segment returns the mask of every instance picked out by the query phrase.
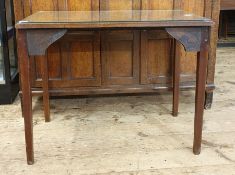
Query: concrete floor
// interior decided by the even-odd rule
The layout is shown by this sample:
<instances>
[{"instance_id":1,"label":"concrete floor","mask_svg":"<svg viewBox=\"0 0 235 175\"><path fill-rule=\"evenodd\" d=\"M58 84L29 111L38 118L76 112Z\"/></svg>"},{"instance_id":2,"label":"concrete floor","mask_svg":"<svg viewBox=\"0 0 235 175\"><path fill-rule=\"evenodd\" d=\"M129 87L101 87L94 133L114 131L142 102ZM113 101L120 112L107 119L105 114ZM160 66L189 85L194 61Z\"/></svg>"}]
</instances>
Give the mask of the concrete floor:
<instances>
[{"instance_id":1,"label":"concrete floor","mask_svg":"<svg viewBox=\"0 0 235 175\"><path fill-rule=\"evenodd\" d=\"M42 107L42 101L39 97L34 99L34 135L35 155L36 163L32 166L26 165L23 120L21 117L21 112L19 98L13 105L5 106L0 106L0 175L50 175L54 174L59 175L81 174L88 175L169 175L235 175L235 61L235 48L218 49L218 54L216 74L216 82L217 86L212 110L205 111L203 134L203 146L201 155L195 157L192 153L193 131L194 91L181 92L180 114L178 118L174 118L170 115L171 111L171 93L147 96L115 97L84 98L82 99L59 99L51 101L52 112L51 112L53 120L49 123L44 122Z\"/></svg>"}]
</instances>

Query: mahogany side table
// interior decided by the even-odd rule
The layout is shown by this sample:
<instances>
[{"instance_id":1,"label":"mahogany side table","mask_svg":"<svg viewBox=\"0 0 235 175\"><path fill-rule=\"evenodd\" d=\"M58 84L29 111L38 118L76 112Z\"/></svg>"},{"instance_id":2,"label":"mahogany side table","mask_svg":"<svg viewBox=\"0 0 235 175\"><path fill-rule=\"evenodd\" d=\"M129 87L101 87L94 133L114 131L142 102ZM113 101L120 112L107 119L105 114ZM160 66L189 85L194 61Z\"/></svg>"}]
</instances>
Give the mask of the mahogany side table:
<instances>
[{"instance_id":1,"label":"mahogany side table","mask_svg":"<svg viewBox=\"0 0 235 175\"><path fill-rule=\"evenodd\" d=\"M209 19L198 16L192 14L188 14L180 10L127 10L123 11L42 11L34 14L20 21L16 26L18 34L18 48L20 71L22 98L23 113L25 126L25 133L27 160L28 164L34 164L33 134L32 113L32 98L30 76L30 56L41 56L46 54L46 51L49 46L64 36L68 30L106 30L127 29L144 30L161 28L166 30L167 33L183 45L186 51L193 51L198 53L197 60L196 87L195 108L194 137L193 150L194 154L200 154L201 148L202 132L204 105L205 97L206 81L207 65L208 59L209 37L210 28L214 23ZM44 61L43 67L43 97L45 112L48 121L50 120L49 115L49 103L48 70L46 61ZM177 77L174 81L174 97L177 99L179 88L179 80ZM175 61L174 67L176 75L180 72L178 71L179 61Z\"/></svg>"}]
</instances>

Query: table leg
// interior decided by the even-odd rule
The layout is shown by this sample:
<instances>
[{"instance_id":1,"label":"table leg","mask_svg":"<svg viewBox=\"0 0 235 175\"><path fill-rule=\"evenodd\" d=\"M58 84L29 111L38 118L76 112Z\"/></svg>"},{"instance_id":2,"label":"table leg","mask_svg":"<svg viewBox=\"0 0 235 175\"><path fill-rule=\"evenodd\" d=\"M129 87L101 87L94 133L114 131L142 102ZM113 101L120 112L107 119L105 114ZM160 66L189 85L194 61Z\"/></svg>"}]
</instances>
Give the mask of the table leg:
<instances>
[{"instance_id":1,"label":"table leg","mask_svg":"<svg viewBox=\"0 0 235 175\"><path fill-rule=\"evenodd\" d=\"M173 110L172 115L176 117L177 115L178 117L179 100L180 84L180 60L179 56L176 52L177 45L177 41L175 39L174 41L174 48L173 55L174 53L173 64Z\"/></svg>"},{"instance_id":2,"label":"table leg","mask_svg":"<svg viewBox=\"0 0 235 175\"><path fill-rule=\"evenodd\" d=\"M48 69L48 62L47 57L42 57L43 61L42 68L43 72L42 70L42 76L43 92L43 102L44 110L45 120L46 122L50 122L50 108L49 91L49 87L48 82L49 84Z\"/></svg>"},{"instance_id":3,"label":"table leg","mask_svg":"<svg viewBox=\"0 0 235 175\"><path fill-rule=\"evenodd\" d=\"M194 131L194 140L193 151L196 155L200 154L201 150L202 131L203 121L204 106L205 98L206 83L207 65L208 60L207 43L206 38L202 37L201 51L199 53L198 51L197 60L197 72L196 91L195 108L195 112Z\"/></svg>"},{"instance_id":4,"label":"table leg","mask_svg":"<svg viewBox=\"0 0 235 175\"><path fill-rule=\"evenodd\" d=\"M30 62L27 50L26 37L26 32L24 31L19 30L18 33L18 57L20 61L20 66L19 64L20 69L20 73L22 94L22 101L23 105L22 114L24 116L25 134L26 147L27 159L28 164L31 165L34 163L33 139L33 133L32 114L32 97L31 90L30 71Z\"/></svg>"}]
</instances>

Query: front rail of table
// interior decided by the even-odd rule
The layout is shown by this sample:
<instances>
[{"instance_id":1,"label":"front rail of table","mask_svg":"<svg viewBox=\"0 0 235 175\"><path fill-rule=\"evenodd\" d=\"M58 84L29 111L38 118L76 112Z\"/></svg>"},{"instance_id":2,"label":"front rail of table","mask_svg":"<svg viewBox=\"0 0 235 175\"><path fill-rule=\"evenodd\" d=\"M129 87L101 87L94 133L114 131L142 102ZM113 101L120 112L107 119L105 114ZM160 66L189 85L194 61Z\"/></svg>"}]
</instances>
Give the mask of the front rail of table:
<instances>
[{"instance_id":1,"label":"front rail of table","mask_svg":"<svg viewBox=\"0 0 235 175\"><path fill-rule=\"evenodd\" d=\"M193 153L197 155L200 154L201 149L202 131L205 94L209 42L209 34L210 28L213 23L209 19L193 20L182 19L172 20L159 20L159 16L155 21L152 19L148 21L144 20L137 20L136 21L136 16L134 21L123 21L117 20L108 22L99 18L99 21L73 22L69 22L67 18L66 21L46 22L39 21L33 22L29 22L26 20L20 22L16 25L18 33L18 49L20 69L21 84L23 113L24 118L27 161L29 165L34 163L33 135L32 112L32 95L31 88L30 65L30 56L41 56L46 54L46 51L49 46L64 36L69 29L84 30L129 29L145 30L157 28L164 28L168 34L183 45L186 51L193 51L198 53L197 58L196 85L195 110L194 133ZM43 93L44 109L47 122L50 120L49 111L48 70L47 65L47 61L44 61L43 68L43 73L42 77L43 81ZM179 61L175 59L174 68L175 72L174 85L173 89L174 95L174 104L177 103L179 92Z\"/></svg>"}]
</instances>

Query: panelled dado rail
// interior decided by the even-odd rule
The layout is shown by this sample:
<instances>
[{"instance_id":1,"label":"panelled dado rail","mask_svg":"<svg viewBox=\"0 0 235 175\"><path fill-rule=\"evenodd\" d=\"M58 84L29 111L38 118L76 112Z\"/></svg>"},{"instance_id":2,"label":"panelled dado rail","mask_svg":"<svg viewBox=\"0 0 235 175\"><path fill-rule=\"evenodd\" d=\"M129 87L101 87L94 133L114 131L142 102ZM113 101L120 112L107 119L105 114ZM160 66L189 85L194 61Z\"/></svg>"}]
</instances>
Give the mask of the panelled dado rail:
<instances>
[{"instance_id":1,"label":"panelled dado rail","mask_svg":"<svg viewBox=\"0 0 235 175\"><path fill-rule=\"evenodd\" d=\"M160 28L164 30L177 41L183 45L186 51L193 51L198 53L197 60L196 86L195 111L194 136L193 152L196 154L200 154L201 149L202 129L205 95L207 66L208 61L209 35L210 28L214 23L209 19L185 13L179 10L167 10L163 11L153 10L131 10L127 11L88 11L82 11L78 12L74 11L52 11L38 12L19 22L16 26L18 33L18 50L20 67L20 71L22 95L22 109L25 122L25 133L27 160L28 164L34 164L33 137L32 112L32 98L30 74L30 56L41 56L46 54L47 48L65 35L68 30L103 30L130 29L143 30L156 29ZM46 121L50 121L49 95L48 76L48 70L47 61L43 61L43 73L42 77L43 85L43 99ZM179 87L179 78L180 73L179 69L180 63L177 57L174 61L173 102L173 115L177 115L178 111Z\"/></svg>"}]
</instances>

